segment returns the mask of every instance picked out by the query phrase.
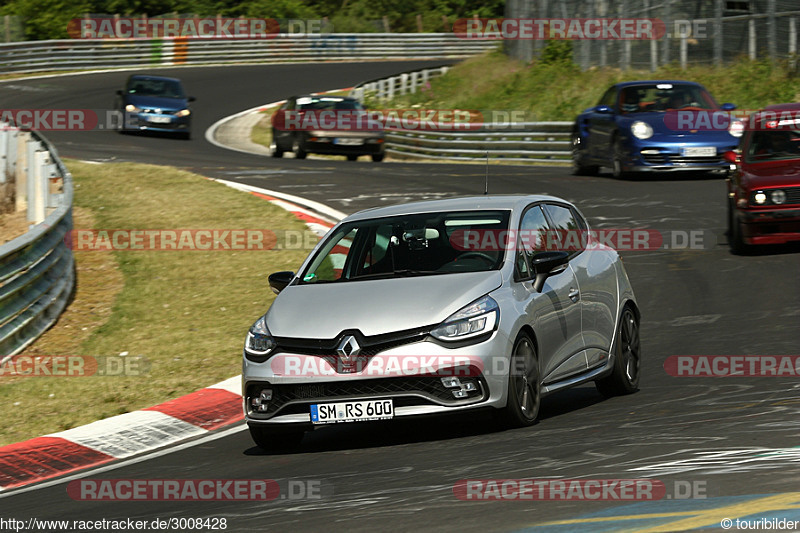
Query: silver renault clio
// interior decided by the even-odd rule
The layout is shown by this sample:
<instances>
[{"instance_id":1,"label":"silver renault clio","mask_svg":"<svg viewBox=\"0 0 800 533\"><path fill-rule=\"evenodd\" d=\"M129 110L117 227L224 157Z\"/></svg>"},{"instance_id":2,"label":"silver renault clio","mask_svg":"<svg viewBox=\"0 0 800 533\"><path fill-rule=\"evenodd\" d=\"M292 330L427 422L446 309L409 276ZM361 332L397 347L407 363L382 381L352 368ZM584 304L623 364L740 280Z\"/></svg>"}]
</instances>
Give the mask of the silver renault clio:
<instances>
[{"instance_id":1,"label":"silver renault clio","mask_svg":"<svg viewBox=\"0 0 800 533\"><path fill-rule=\"evenodd\" d=\"M364 423L406 416L452 413L488 408L511 426L529 426L536 422L542 396L592 380L602 395L628 394L637 390L640 370L639 309L618 253L596 239L577 207L559 198L539 196L483 196L412 203L363 211L343 219L319 242L297 272L277 272L269 276L269 284L278 295L267 314L257 320L246 336L243 361L243 397L246 420L255 444L266 449L297 445L306 431L327 424L355 422Z\"/></svg>"}]
</instances>

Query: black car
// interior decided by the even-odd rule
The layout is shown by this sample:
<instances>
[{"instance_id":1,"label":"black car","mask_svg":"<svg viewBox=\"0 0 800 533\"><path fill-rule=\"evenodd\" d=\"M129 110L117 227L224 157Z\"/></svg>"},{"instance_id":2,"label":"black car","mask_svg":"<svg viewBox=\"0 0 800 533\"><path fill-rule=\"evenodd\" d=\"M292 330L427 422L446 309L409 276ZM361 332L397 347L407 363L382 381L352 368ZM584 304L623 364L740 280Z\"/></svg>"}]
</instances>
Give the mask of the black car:
<instances>
[{"instance_id":1,"label":"black car","mask_svg":"<svg viewBox=\"0 0 800 533\"><path fill-rule=\"evenodd\" d=\"M114 108L122 112L123 122L120 131L147 131L175 133L186 139L191 138L191 124L192 112L188 104L196 99L186 95L180 79L147 75L130 75L123 90L118 90Z\"/></svg>"},{"instance_id":2,"label":"black car","mask_svg":"<svg viewBox=\"0 0 800 533\"><path fill-rule=\"evenodd\" d=\"M343 155L352 161L363 155L371 156L374 162L383 161L385 154L385 134L382 128L367 119L367 111L357 99L348 97L316 95L306 95L290 97L272 116L272 156L281 158L285 152L292 151L297 159L304 159L308 153Z\"/></svg>"}]
</instances>

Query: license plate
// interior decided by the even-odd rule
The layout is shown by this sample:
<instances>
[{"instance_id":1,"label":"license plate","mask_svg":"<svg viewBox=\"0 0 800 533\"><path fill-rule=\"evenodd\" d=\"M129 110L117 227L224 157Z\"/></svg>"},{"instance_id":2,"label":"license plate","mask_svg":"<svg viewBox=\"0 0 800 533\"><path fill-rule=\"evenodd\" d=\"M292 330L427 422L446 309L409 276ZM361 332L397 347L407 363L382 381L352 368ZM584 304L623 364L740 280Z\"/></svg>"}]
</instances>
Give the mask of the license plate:
<instances>
[{"instance_id":1,"label":"license plate","mask_svg":"<svg viewBox=\"0 0 800 533\"><path fill-rule=\"evenodd\" d=\"M364 140L359 138L334 138L334 144L346 146L358 146L364 144Z\"/></svg>"},{"instance_id":2,"label":"license plate","mask_svg":"<svg viewBox=\"0 0 800 533\"><path fill-rule=\"evenodd\" d=\"M684 147L682 151L682 156L695 157L712 157L717 155L716 147Z\"/></svg>"},{"instance_id":3,"label":"license plate","mask_svg":"<svg viewBox=\"0 0 800 533\"><path fill-rule=\"evenodd\" d=\"M168 116L151 116L146 119L150 122L159 124L170 123L172 120L172 118Z\"/></svg>"},{"instance_id":4,"label":"license plate","mask_svg":"<svg viewBox=\"0 0 800 533\"><path fill-rule=\"evenodd\" d=\"M353 422L375 420L383 420L393 418L394 413L393 408L393 401L390 399L386 400L378 400L343 402L339 403L317 404L311 405L310 410L311 421L315 424L327 424L343 422Z\"/></svg>"}]
</instances>

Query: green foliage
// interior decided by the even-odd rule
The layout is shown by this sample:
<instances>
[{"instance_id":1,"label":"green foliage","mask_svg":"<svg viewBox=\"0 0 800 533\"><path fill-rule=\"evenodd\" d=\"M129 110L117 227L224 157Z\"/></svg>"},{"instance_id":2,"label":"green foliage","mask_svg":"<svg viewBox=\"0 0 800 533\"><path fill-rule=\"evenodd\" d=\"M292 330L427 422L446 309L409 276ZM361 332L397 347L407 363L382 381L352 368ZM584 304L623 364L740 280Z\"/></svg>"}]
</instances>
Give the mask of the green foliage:
<instances>
[{"instance_id":1,"label":"green foliage","mask_svg":"<svg viewBox=\"0 0 800 533\"><path fill-rule=\"evenodd\" d=\"M573 41L569 40L549 40L542 51L540 59L540 63L545 64L562 64L569 65L573 64Z\"/></svg>"},{"instance_id":2,"label":"green foliage","mask_svg":"<svg viewBox=\"0 0 800 533\"><path fill-rule=\"evenodd\" d=\"M381 106L402 108L415 105L429 108L522 111L527 120L572 120L583 110L596 104L604 91L612 84L623 81L654 79L685 79L703 84L720 103L731 102L741 109L757 109L773 103L800 101L800 76L786 63L742 59L729 66L721 67L695 66L683 71L677 64L666 65L655 72L640 70L621 71L614 68L581 70L565 57L562 41L550 41L554 44L548 56L528 64L511 59L497 51L467 60L457 65L445 76L434 80L415 94L397 98L391 102L383 102Z\"/></svg>"},{"instance_id":3,"label":"green foliage","mask_svg":"<svg viewBox=\"0 0 800 533\"><path fill-rule=\"evenodd\" d=\"M476 15L480 17L497 17L503 14L504 0L405 0L401 2L394 0L147 0L9 0L0 10L0 14L20 15L24 20L26 39L44 39L67 38L67 21L87 14L109 14L158 16L172 13L211 16L217 15L285 19L316 19L328 17L336 32L369 32L384 31L383 17L387 17L391 32L418 32L417 15L422 15L423 32L444 32L442 17L446 17L450 26L457 19Z\"/></svg>"}]
</instances>

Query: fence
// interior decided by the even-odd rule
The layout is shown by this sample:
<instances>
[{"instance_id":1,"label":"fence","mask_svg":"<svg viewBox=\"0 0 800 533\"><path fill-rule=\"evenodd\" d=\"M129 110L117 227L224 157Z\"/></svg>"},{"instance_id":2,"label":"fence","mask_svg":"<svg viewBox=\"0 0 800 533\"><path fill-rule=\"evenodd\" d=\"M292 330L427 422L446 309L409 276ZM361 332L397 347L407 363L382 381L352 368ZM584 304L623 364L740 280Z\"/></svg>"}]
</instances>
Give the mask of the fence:
<instances>
[{"instance_id":1,"label":"fence","mask_svg":"<svg viewBox=\"0 0 800 533\"><path fill-rule=\"evenodd\" d=\"M480 128L480 131L449 132L445 131L427 131L413 132L388 128L386 138L386 152L397 158L416 158L466 161L485 158L487 154L493 159L513 162L552 163L571 163L571 145L570 138L573 122L523 122L511 124L470 124L471 128ZM363 82L352 89L350 95L362 101L367 97L386 99L415 92L433 78L446 74L449 66L403 73L395 76Z\"/></svg>"},{"instance_id":2,"label":"fence","mask_svg":"<svg viewBox=\"0 0 800 533\"><path fill-rule=\"evenodd\" d=\"M221 40L193 38L115 40L53 40L0 44L0 73L58 71L83 69L189 65L268 63L308 61L332 61L422 59L459 59L482 53L497 46L497 41L480 41L460 39L453 34L337 34L300 36L280 34L273 39L245 40Z\"/></svg>"},{"instance_id":3,"label":"fence","mask_svg":"<svg viewBox=\"0 0 800 533\"><path fill-rule=\"evenodd\" d=\"M677 61L685 67L688 63L697 64L718 65L730 62L741 56L796 60L797 51L797 31L800 12L797 0L712 0L701 2L693 0L533 0L507 0L505 16L509 18L642 18L658 19L664 23L665 35L657 40L578 40L572 41L573 60L584 69L596 66L651 69ZM544 41L516 40L504 42L505 50L510 56L527 61L538 56L545 45Z\"/></svg>"},{"instance_id":4,"label":"fence","mask_svg":"<svg viewBox=\"0 0 800 533\"><path fill-rule=\"evenodd\" d=\"M16 190L15 207L18 212L25 211L27 221L35 225L27 233L0 246L0 362L6 357L20 352L54 323L67 304L75 284L74 263L72 253L65 239L72 227L72 208L73 186L71 176L48 141L37 133L20 131L0 122L0 184L6 187L13 183Z\"/></svg>"}]
</instances>

